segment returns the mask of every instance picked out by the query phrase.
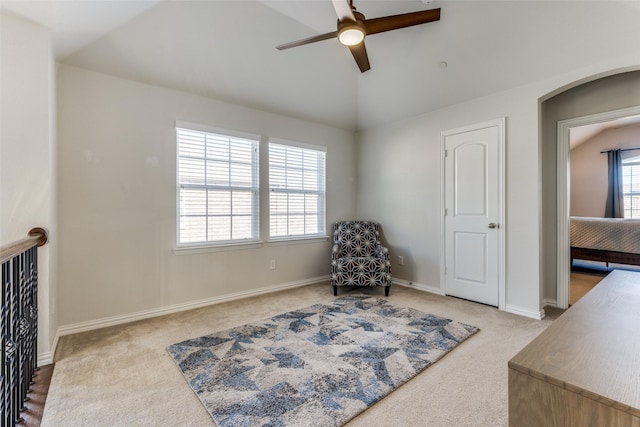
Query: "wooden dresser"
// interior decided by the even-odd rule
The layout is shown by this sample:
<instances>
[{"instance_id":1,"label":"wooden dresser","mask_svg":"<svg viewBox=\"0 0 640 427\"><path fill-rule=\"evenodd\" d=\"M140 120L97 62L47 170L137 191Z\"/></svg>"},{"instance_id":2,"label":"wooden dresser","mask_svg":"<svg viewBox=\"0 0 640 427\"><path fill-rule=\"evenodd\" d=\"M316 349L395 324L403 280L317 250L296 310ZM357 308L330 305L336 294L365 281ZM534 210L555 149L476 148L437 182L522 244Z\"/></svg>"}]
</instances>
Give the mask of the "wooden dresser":
<instances>
[{"instance_id":1,"label":"wooden dresser","mask_svg":"<svg viewBox=\"0 0 640 427\"><path fill-rule=\"evenodd\" d=\"M543 332L508 362L509 400L509 426L579 427L588 426L640 426L640 272L614 271L556 320Z\"/></svg>"}]
</instances>

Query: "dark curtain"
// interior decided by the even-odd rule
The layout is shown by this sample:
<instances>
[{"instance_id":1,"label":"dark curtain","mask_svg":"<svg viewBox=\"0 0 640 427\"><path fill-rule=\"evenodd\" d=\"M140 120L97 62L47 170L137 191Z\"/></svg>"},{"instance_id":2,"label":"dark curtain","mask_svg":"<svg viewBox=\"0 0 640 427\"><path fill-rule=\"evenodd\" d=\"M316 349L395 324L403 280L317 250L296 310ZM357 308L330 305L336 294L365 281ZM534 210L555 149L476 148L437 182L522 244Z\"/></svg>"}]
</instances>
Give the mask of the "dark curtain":
<instances>
[{"instance_id":1,"label":"dark curtain","mask_svg":"<svg viewBox=\"0 0 640 427\"><path fill-rule=\"evenodd\" d=\"M622 170L621 149L608 151L608 192L605 211L605 217L610 218L624 218L623 188L622 179Z\"/></svg>"}]
</instances>

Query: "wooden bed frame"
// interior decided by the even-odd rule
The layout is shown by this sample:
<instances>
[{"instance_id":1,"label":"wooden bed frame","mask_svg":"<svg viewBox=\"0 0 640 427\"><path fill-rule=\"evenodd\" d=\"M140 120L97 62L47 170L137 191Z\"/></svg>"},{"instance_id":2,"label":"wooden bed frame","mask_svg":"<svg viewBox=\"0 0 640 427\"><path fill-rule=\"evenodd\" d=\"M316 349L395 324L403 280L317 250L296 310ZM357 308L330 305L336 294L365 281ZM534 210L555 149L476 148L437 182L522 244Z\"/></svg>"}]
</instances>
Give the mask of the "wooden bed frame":
<instances>
[{"instance_id":1,"label":"wooden bed frame","mask_svg":"<svg viewBox=\"0 0 640 427\"><path fill-rule=\"evenodd\" d=\"M578 259L611 263L634 265L640 265L640 254L619 252L604 250L585 248L571 247L571 265L574 259Z\"/></svg>"}]
</instances>

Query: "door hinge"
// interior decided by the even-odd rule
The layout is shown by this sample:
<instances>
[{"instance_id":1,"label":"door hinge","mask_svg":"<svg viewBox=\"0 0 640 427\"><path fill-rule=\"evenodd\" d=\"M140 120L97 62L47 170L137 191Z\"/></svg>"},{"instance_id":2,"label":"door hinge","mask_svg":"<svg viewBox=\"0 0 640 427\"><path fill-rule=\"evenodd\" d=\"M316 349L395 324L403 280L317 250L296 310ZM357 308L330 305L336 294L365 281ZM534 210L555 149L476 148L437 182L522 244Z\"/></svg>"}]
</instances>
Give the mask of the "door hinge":
<instances>
[{"instance_id":1,"label":"door hinge","mask_svg":"<svg viewBox=\"0 0 640 427\"><path fill-rule=\"evenodd\" d=\"M447 216L448 214L448 210L446 207L444 210L444 216Z\"/></svg>"}]
</instances>

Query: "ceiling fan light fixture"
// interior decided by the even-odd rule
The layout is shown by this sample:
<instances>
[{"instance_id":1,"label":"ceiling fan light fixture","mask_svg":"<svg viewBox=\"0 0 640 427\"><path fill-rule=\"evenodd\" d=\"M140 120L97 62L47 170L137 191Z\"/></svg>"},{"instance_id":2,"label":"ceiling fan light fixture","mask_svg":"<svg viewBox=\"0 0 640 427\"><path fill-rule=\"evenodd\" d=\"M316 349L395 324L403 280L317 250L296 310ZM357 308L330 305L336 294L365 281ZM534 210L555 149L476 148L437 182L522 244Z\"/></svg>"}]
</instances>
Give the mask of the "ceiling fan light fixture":
<instances>
[{"instance_id":1,"label":"ceiling fan light fixture","mask_svg":"<svg viewBox=\"0 0 640 427\"><path fill-rule=\"evenodd\" d=\"M342 23L339 25L338 38L340 42L344 45L348 46L352 46L356 45L360 43L364 40L365 34L364 28L357 22L348 22L343 25Z\"/></svg>"},{"instance_id":2,"label":"ceiling fan light fixture","mask_svg":"<svg viewBox=\"0 0 640 427\"><path fill-rule=\"evenodd\" d=\"M347 46L361 72L365 72L371 68L364 40L368 35L372 35L440 20L440 8L379 17L372 19L365 19L364 15L356 10L353 0L331 0L337 16L337 31L317 35L300 40L276 46L277 50L282 50L330 39L337 38L340 43ZM433 0L422 0L425 4Z\"/></svg>"}]
</instances>

